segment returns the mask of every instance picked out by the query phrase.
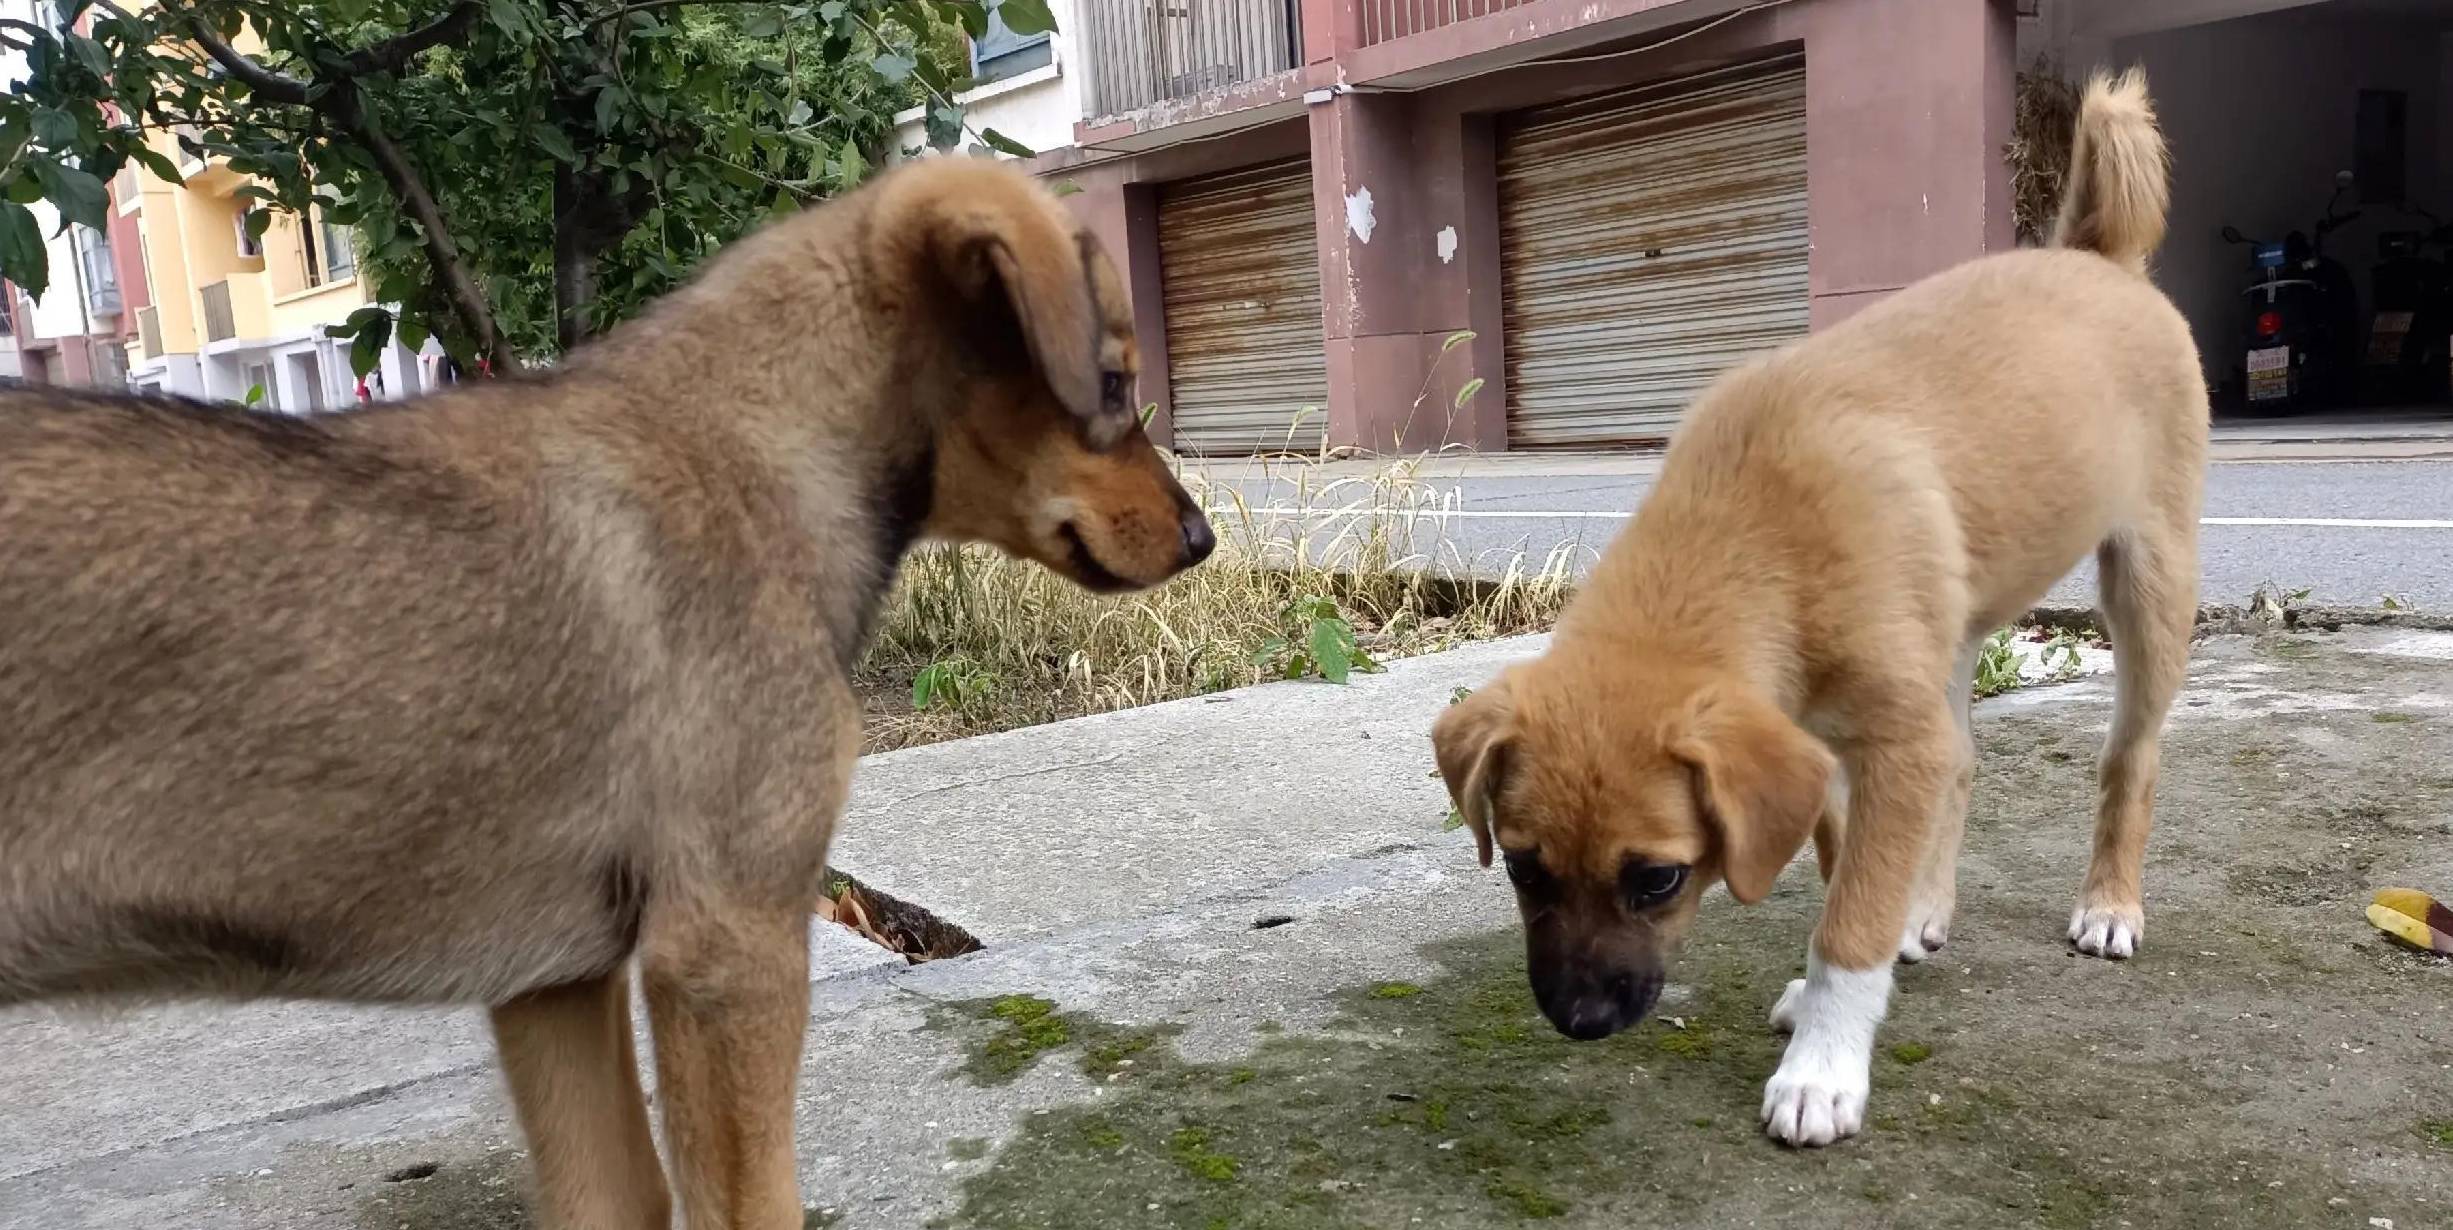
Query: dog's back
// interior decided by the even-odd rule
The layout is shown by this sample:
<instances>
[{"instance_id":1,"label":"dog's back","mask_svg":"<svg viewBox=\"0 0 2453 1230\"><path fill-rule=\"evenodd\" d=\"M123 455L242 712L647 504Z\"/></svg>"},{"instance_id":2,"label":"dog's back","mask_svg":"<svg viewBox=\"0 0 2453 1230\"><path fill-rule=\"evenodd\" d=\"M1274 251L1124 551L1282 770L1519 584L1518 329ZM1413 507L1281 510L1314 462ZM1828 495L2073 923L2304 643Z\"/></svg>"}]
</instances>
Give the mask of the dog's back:
<instances>
[{"instance_id":1,"label":"dog's back","mask_svg":"<svg viewBox=\"0 0 2453 1230\"><path fill-rule=\"evenodd\" d=\"M2052 247L1980 258L1919 282L1829 330L1730 374L1705 397L1674 451L1745 457L1736 439L1776 440L1783 465L1824 467L1835 497L1859 507L1828 522L1858 527L1888 519L1875 512L1945 490L1977 622L1989 627L2022 613L2082 555L2127 526L2185 497L2193 510L2204 462L2208 407L2198 358L2186 319L2146 277L2146 260L2162 237L2168 191L2166 159L2142 80L2134 73L2115 82L2098 79L2086 95L2074 148L2073 171Z\"/></svg>"},{"instance_id":2,"label":"dog's back","mask_svg":"<svg viewBox=\"0 0 2453 1230\"><path fill-rule=\"evenodd\" d=\"M523 875L545 887L525 899L547 924L556 881L578 875L592 904L604 865L502 867L486 860L541 845L488 840L495 825L551 826L554 816L522 809L594 775L561 752L601 745L614 703L587 628L540 626L535 616L571 607L544 599L563 582L526 509L489 487L484 470L369 434L430 412L381 410L322 420L158 400L30 391L0 400L0 630L0 769L0 1000L119 989L329 993L418 998L531 977L489 965L472 944L463 961L386 967L458 928L499 935L513 919L442 918L420 908L436 876ZM418 713L433 738L402 746L403 713ZM384 935L345 927L379 918Z\"/></svg>"}]
</instances>

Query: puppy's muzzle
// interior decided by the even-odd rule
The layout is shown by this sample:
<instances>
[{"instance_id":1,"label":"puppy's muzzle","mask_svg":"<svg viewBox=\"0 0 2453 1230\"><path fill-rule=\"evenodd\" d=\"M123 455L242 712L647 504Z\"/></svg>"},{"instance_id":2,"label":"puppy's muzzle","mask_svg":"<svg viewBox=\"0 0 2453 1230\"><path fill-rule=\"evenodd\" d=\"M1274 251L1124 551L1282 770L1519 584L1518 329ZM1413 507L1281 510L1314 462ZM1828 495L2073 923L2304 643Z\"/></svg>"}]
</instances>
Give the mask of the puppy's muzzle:
<instances>
[{"instance_id":1,"label":"puppy's muzzle","mask_svg":"<svg viewBox=\"0 0 2453 1230\"><path fill-rule=\"evenodd\" d=\"M1190 568L1203 562L1214 552L1216 545L1215 534L1204 513L1188 494L1178 493L1181 526L1182 544L1179 568Z\"/></svg>"},{"instance_id":2,"label":"puppy's muzzle","mask_svg":"<svg viewBox=\"0 0 2453 1230\"><path fill-rule=\"evenodd\" d=\"M1537 1005L1559 1033L1578 1041L1593 1041L1609 1037L1640 1022L1656 1004L1663 979L1659 970L1585 968L1535 972L1532 979Z\"/></svg>"}]
</instances>

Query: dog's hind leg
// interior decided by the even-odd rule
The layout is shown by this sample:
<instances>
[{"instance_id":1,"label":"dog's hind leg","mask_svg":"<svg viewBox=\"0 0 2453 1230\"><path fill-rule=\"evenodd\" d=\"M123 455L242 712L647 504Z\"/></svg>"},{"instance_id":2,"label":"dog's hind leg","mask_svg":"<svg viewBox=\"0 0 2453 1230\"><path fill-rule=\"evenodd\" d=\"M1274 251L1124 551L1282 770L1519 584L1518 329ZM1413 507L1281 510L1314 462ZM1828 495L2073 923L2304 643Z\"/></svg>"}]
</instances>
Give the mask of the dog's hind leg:
<instances>
[{"instance_id":1,"label":"dog's hind leg","mask_svg":"<svg viewBox=\"0 0 2453 1230\"><path fill-rule=\"evenodd\" d=\"M651 916L642 937L642 968L653 1032L664 1120L682 1218L686 1230L799 1230L803 1223L794 1146L795 1093L808 1011L808 917L806 903L671 903Z\"/></svg>"},{"instance_id":2,"label":"dog's hind leg","mask_svg":"<svg viewBox=\"0 0 2453 1230\"><path fill-rule=\"evenodd\" d=\"M1957 759L1954 772L1935 817L1910 902L1909 916L1898 941L1898 960L1911 963L1921 962L1946 944L1955 908L1956 877L1972 785L1975 757L1971 712L1974 676L1984 640L1975 637L1962 649L1951 680L1953 711L1957 720Z\"/></svg>"},{"instance_id":3,"label":"dog's hind leg","mask_svg":"<svg viewBox=\"0 0 2453 1230\"><path fill-rule=\"evenodd\" d=\"M547 1230L668 1230L671 1203L652 1141L636 1063L626 976L615 974L524 995L493 1009L492 1024L519 1120L530 1147L537 1179L537 1222Z\"/></svg>"},{"instance_id":4,"label":"dog's hind leg","mask_svg":"<svg viewBox=\"0 0 2453 1230\"><path fill-rule=\"evenodd\" d=\"M2117 675L2115 716L2099 767L2099 788L2091 862L2067 935L2082 953L2118 959L2133 956L2144 935L2142 865L2152 817L2162 726L2185 673L2195 612L2196 566L2194 507L2146 527L2107 539L2098 549L2100 603L2115 650Z\"/></svg>"}]
</instances>

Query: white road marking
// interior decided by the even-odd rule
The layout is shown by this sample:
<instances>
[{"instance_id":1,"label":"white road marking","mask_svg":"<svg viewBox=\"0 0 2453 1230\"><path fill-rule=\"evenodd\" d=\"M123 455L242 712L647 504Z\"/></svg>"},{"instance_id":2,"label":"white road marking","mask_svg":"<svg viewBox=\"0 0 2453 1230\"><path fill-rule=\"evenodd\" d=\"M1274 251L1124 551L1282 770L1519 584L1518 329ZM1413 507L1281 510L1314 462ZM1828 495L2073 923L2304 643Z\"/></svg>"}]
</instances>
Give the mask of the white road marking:
<instances>
[{"instance_id":1,"label":"white road marking","mask_svg":"<svg viewBox=\"0 0 2453 1230\"><path fill-rule=\"evenodd\" d=\"M1295 508L1279 506L1255 506L1245 511L1223 506L1209 509L1211 516L1232 517L1248 513L1253 516L1323 518L1382 516L1399 519L1586 520L1626 520L1634 514L1620 511L1467 510L1430 508L1412 510L1368 508ZM2453 519L2330 518L2292 517L2205 517L2199 523L2209 526L2301 527L2328 528L2453 530Z\"/></svg>"}]
</instances>

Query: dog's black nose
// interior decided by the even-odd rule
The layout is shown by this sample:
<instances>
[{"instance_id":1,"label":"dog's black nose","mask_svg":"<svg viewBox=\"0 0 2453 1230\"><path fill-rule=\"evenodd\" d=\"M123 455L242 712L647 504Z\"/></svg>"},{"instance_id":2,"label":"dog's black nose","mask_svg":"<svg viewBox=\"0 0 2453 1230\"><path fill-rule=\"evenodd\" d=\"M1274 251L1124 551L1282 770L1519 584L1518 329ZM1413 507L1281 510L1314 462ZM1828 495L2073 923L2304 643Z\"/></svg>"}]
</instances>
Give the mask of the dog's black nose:
<instances>
[{"instance_id":1,"label":"dog's black nose","mask_svg":"<svg viewBox=\"0 0 2453 1230\"><path fill-rule=\"evenodd\" d=\"M1607 1001L1584 1000L1571 1005L1553 1020L1554 1026L1565 1036L1578 1041L1594 1041L1609 1037L1622 1030L1628 1022L1615 1004Z\"/></svg>"},{"instance_id":2,"label":"dog's black nose","mask_svg":"<svg viewBox=\"0 0 2453 1230\"><path fill-rule=\"evenodd\" d=\"M1216 544L1215 535L1204 514L1197 508L1186 508L1182 514L1183 566L1189 568L1206 560L1214 551Z\"/></svg>"}]
</instances>

